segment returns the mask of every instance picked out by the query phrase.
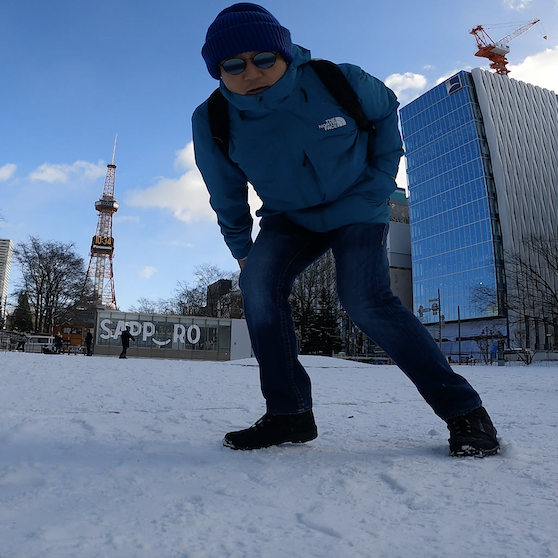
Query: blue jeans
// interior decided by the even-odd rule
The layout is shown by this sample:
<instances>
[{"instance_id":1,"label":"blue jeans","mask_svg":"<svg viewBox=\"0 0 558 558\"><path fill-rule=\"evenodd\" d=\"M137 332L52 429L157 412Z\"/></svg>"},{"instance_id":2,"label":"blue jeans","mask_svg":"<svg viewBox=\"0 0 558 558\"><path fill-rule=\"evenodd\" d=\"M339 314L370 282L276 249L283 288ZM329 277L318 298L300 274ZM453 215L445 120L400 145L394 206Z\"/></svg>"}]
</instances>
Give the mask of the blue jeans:
<instances>
[{"instance_id":1,"label":"blue jeans","mask_svg":"<svg viewBox=\"0 0 558 558\"><path fill-rule=\"evenodd\" d=\"M388 260L385 246L388 224L357 224L345 226L326 233L312 232L280 216L262 219L260 232L243 267L240 278L245 314L254 352L259 364L262 391L267 404L267 411L274 414L296 414L310 410L312 406L310 378L298 360L297 342L288 299L295 278L309 265L331 248L335 257L338 295L341 303L356 325L382 348L405 373L437 415L445 420L468 412L482 405L479 395L464 378L453 372L430 334L412 313L391 292Z\"/></svg>"}]
</instances>

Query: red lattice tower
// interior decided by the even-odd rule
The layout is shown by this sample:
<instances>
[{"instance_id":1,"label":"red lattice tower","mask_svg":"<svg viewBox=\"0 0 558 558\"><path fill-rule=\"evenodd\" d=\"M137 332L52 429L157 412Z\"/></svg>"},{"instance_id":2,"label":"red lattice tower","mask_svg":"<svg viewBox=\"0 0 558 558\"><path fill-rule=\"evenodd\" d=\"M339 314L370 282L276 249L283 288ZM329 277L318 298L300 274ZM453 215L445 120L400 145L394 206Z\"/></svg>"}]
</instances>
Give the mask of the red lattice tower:
<instances>
[{"instance_id":1,"label":"red lattice tower","mask_svg":"<svg viewBox=\"0 0 558 558\"><path fill-rule=\"evenodd\" d=\"M107 170L102 197L95 204L95 209L99 212L96 233L92 240L89 266L84 287L84 293L89 283L93 285L93 298L95 305L100 305L109 308L117 309L114 283L113 268L114 239L112 235L112 215L117 212L119 205L114 198L115 173L116 167L114 160L116 144L116 136L115 139L111 164L107 164Z\"/></svg>"}]
</instances>

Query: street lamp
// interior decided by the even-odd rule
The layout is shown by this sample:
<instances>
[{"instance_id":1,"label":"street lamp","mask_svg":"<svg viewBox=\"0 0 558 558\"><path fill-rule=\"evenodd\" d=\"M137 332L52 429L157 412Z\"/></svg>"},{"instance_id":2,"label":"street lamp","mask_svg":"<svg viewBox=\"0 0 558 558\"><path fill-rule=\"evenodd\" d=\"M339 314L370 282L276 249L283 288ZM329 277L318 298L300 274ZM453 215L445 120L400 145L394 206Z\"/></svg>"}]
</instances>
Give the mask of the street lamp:
<instances>
[{"instance_id":1,"label":"street lamp","mask_svg":"<svg viewBox=\"0 0 558 558\"><path fill-rule=\"evenodd\" d=\"M425 307L422 305L419 306L418 311L419 317L423 318L424 312L428 312L432 311L433 315L439 315L439 323L438 321L439 329L439 348L442 352L442 330L444 323L444 317L441 313L441 306L440 289L438 289L438 293L437 298L428 300L432 303L430 307Z\"/></svg>"}]
</instances>

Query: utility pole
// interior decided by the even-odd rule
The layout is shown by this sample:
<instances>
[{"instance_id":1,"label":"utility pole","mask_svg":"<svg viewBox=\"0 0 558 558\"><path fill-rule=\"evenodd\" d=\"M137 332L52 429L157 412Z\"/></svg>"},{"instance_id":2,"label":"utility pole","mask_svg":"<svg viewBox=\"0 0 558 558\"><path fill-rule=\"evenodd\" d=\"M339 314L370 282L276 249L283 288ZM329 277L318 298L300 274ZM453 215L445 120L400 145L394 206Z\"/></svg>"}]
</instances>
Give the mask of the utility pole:
<instances>
[{"instance_id":1,"label":"utility pole","mask_svg":"<svg viewBox=\"0 0 558 558\"><path fill-rule=\"evenodd\" d=\"M458 338L459 364L461 364L461 355L462 351L461 336L461 328L460 311L460 307L458 304L457 308L458 322Z\"/></svg>"}]
</instances>

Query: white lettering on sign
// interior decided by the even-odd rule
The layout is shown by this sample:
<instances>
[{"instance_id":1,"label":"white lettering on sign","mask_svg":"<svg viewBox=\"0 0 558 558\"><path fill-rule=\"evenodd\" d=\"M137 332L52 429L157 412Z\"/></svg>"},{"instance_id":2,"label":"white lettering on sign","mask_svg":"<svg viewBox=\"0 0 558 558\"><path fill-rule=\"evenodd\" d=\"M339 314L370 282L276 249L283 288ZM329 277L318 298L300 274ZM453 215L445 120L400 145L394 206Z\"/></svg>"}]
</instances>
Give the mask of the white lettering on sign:
<instances>
[{"instance_id":1,"label":"white lettering on sign","mask_svg":"<svg viewBox=\"0 0 558 558\"><path fill-rule=\"evenodd\" d=\"M141 322L135 321L125 322L121 320L118 321L114 332L111 331L111 320L107 319L103 319L99 324L101 332L100 339L108 340L109 338L118 339L126 328L127 324L129 326L131 335L135 337L141 334L144 342L155 335L156 331L155 323L149 322ZM194 324L187 327L182 324L174 324L172 341L175 343L190 344L194 345L198 343L201 337L201 330L199 326ZM171 340L159 341L152 339L155 344L159 346L163 346L169 344Z\"/></svg>"},{"instance_id":2,"label":"white lettering on sign","mask_svg":"<svg viewBox=\"0 0 558 558\"><path fill-rule=\"evenodd\" d=\"M155 325L151 322L144 322L143 325L143 341L146 341L148 337L152 337L155 333Z\"/></svg>"},{"instance_id":3,"label":"white lettering on sign","mask_svg":"<svg viewBox=\"0 0 558 558\"><path fill-rule=\"evenodd\" d=\"M117 321L117 325L114 333L113 336L114 339L118 339L118 337L120 337L122 333L125 329L125 322L121 320Z\"/></svg>"},{"instance_id":4,"label":"white lettering on sign","mask_svg":"<svg viewBox=\"0 0 558 558\"><path fill-rule=\"evenodd\" d=\"M183 324L175 324L173 334L173 342L175 343L179 342L186 345L185 337L186 335L187 342L191 344L195 344L199 341L201 336L201 331L198 325L190 325L187 330Z\"/></svg>"},{"instance_id":5,"label":"white lettering on sign","mask_svg":"<svg viewBox=\"0 0 558 558\"><path fill-rule=\"evenodd\" d=\"M185 338L186 329L184 325L180 324L176 324L174 325L173 334L173 343L176 343L180 341L180 342L184 344L185 343L184 336Z\"/></svg>"},{"instance_id":6,"label":"white lettering on sign","mask_svg":"<svg viewBox=\"0 0 558 558\"><path fill-rule=\"evenodd\" d=\"M170 338L165 341L159 341L155 339L151 339L153 340L151 341L159 347L162 347L170 343L171 341L171 339Z\"/></svg>"},{"instance_id":7,"label":"white lettering on sign","mask_svg":"<svg viewBox=\"0 0 558 558\"><path fill-rule=\"evenodd\" d=\"M102 339L108 340L111 336L111 331L108 325L112 322L108 319L101 320L100 327L103 332L105 332L100 335L101 340Z\"/></svg>"},{"instance_id":8,"label":"white lettering on sign","mask_svg":"<svg viewBox=\"0 0 558 558\"><path fill-rule=\"evenodd\" d=\"M193 325L188 328L187 333L187 337L188 341L192 344L197 344L200 339L201 335L201 331L200 329L197 325ZM196 333L194 334L196 335L192 336L192 332Z\"/></svg>"},{"instance_id":9,"label":"white lettering on sign","mask_svg":"<svg viewBox=\"0 0 558 558\"><path fill-rule=\"evenodd\" d=\"M138 336L141 333L142 329L142 325L140 322L136 321L131 321L129 322L130 330L130 334L134 337Z\"/></svg>"}]
</instances>

